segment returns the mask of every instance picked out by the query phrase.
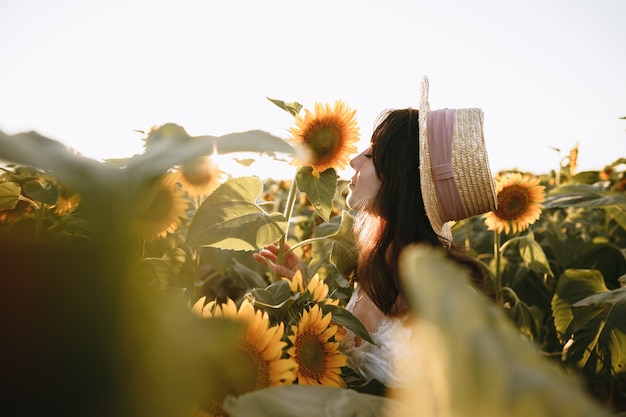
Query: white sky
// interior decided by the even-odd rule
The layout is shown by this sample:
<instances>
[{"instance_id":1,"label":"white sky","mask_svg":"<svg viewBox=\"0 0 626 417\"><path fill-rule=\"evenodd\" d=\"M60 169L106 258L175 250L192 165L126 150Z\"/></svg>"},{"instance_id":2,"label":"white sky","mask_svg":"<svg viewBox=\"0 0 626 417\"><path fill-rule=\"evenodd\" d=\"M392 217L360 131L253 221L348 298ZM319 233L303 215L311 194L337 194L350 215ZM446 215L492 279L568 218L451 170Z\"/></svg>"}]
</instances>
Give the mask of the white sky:
<instances>
[{"instance_id":1,"label":"white sky","mask_svg":"<svg viewBox=\"0 0 626 417\"><path fill-rule=\"evenodd\" d=\"M537 173L548 173L579 142L579 169L600 169L626 153L626 109L626 0L611 0L437 1L247 0L214 1L208 0L122 0L92 1L0 0L0 130L10 134L33 129L94 158L127 157L142 151L141 135L135 132L168 122L180 123L191 135L217 135L259 128L286 139L293 118L266 100L267 96L313 107L315 101L331 103L340 98L356 110L364 147L369 140L374 121L384 108L418 107L420 78L425 74L430 78L430 108L481 107L485 113L485 132L492 170L516 168ZM267 168L259 163L251 167L259 171ZM256 172L261 178L276 172Z\"/></svg>"}]
</instances>

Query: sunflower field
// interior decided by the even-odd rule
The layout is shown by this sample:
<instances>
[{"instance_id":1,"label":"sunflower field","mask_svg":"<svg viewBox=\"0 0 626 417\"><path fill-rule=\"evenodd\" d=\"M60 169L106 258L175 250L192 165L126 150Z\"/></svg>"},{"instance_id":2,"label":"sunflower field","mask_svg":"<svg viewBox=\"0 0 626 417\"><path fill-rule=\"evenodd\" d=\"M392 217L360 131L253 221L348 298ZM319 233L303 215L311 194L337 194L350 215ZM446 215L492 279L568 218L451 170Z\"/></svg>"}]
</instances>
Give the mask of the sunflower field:
<instances>
[{"instance_id":1,"label":"sunflower field","mask_svg":"<svg viewBox=\"0 0 626 417\"><path fill-rule=\"evenodd\" d=\"M391 389L374 380L364 380L350 369L340 347L348 330L371 342L365 327L344 307L351 294L355 262L351 211L346 207L347 183L336 174L347 163L359 137L353 111L340 101L301 113L301 104L270 100L294 116L293 140L287 141L260 131L192 137L179 125L168 124L144 133L144 152L127 159L98 162L83 157L34 132L0 136L0 268L2 303L4 405L9 414L172 416L325 416L329 415L400 416L610 416L626 412L626 158L619 158L597 171L576 172L576 149L557 171L540 175L516 171L496 175L499 210L454 224L454 240L488 268L499 303L467 289L468 276L434 249L411 247L402 256L400 270L419 321L411 324L423 355L408 366L416 372L408 389ZM294 178L232 177L213 162L214 153L293 154ZM279 261L297 253L309 280L298 273L289 281L253 258L256 251L275 243Z\"/></svg>"}]
</instances>

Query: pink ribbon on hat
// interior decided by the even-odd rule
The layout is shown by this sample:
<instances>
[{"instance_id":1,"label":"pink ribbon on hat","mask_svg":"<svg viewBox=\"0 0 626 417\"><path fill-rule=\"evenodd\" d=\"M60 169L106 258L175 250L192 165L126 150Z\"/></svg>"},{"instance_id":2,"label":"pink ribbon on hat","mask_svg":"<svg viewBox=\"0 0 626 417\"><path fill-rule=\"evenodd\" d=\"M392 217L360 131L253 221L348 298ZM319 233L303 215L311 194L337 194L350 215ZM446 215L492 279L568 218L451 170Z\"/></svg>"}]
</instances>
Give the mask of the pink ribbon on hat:
<instances>
[{"instance_id":1,"label":"pink ribbon on hat","mask_svg":"<svg viewBox=\"0 0 626 417\"><path fill-rule=\"evenodd\" d=\"M431 162L433 179L442 222L470 217L460 195L458 188L454 179L454 172L452 164L452 146L454 127L455 113L455 109L442 109L440 110L428 111L427 132L429 151Z\"/></svg>"}]
</instances>

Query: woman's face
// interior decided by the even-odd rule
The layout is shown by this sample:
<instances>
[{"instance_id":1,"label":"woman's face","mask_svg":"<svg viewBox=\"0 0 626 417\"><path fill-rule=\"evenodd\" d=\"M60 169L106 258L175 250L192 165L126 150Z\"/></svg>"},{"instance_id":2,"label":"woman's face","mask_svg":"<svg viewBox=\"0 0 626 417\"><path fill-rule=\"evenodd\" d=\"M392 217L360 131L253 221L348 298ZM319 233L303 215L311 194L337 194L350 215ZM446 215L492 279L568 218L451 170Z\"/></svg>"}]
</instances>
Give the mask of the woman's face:
<instances>
[{"instance_id":1,"label":"woman's face","mask_svg":"<svg viewBox=\"0 0 626 417\"><path fill-rule=\"evenodd\" d=\"M356 171L349 184L349 193L346 200L348 207L357 210L371 209L373 201L380 187L381 182L376 173L372 157L372 151L371 146L350 161L351 167Z\"/></svg>"}]
</instances>

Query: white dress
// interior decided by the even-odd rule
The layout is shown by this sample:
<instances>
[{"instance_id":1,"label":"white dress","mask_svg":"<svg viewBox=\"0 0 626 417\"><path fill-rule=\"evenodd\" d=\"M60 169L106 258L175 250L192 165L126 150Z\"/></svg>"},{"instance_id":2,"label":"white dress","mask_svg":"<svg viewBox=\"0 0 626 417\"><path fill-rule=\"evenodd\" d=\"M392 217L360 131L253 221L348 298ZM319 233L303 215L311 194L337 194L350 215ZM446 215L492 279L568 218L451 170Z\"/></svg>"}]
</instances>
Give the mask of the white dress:
<instances>
[{"instance_id":1,"label":"white dress","mask_svg":"<svg viewBox=\"0 0 626 417\"><path fill-rule=\"evenodd\" d=\"M405 386L411 382L412 375L406 366L395 366L394 364L401 363L405 364L412 363L410 359L415 357L416 349L411 340L412 329L405 325L406 318L392 317L385 316L380 326L370 334L375 345L363 340L357 347L355 343L355 333L347 331L346 337L341 346L343 351L348 357L348 366L363 378L368 379L375 379L387 386L395 388ZM359 296L360 287L357 285L346 307L348 311L352 312Z\"/></svg>"}]
</instances>

